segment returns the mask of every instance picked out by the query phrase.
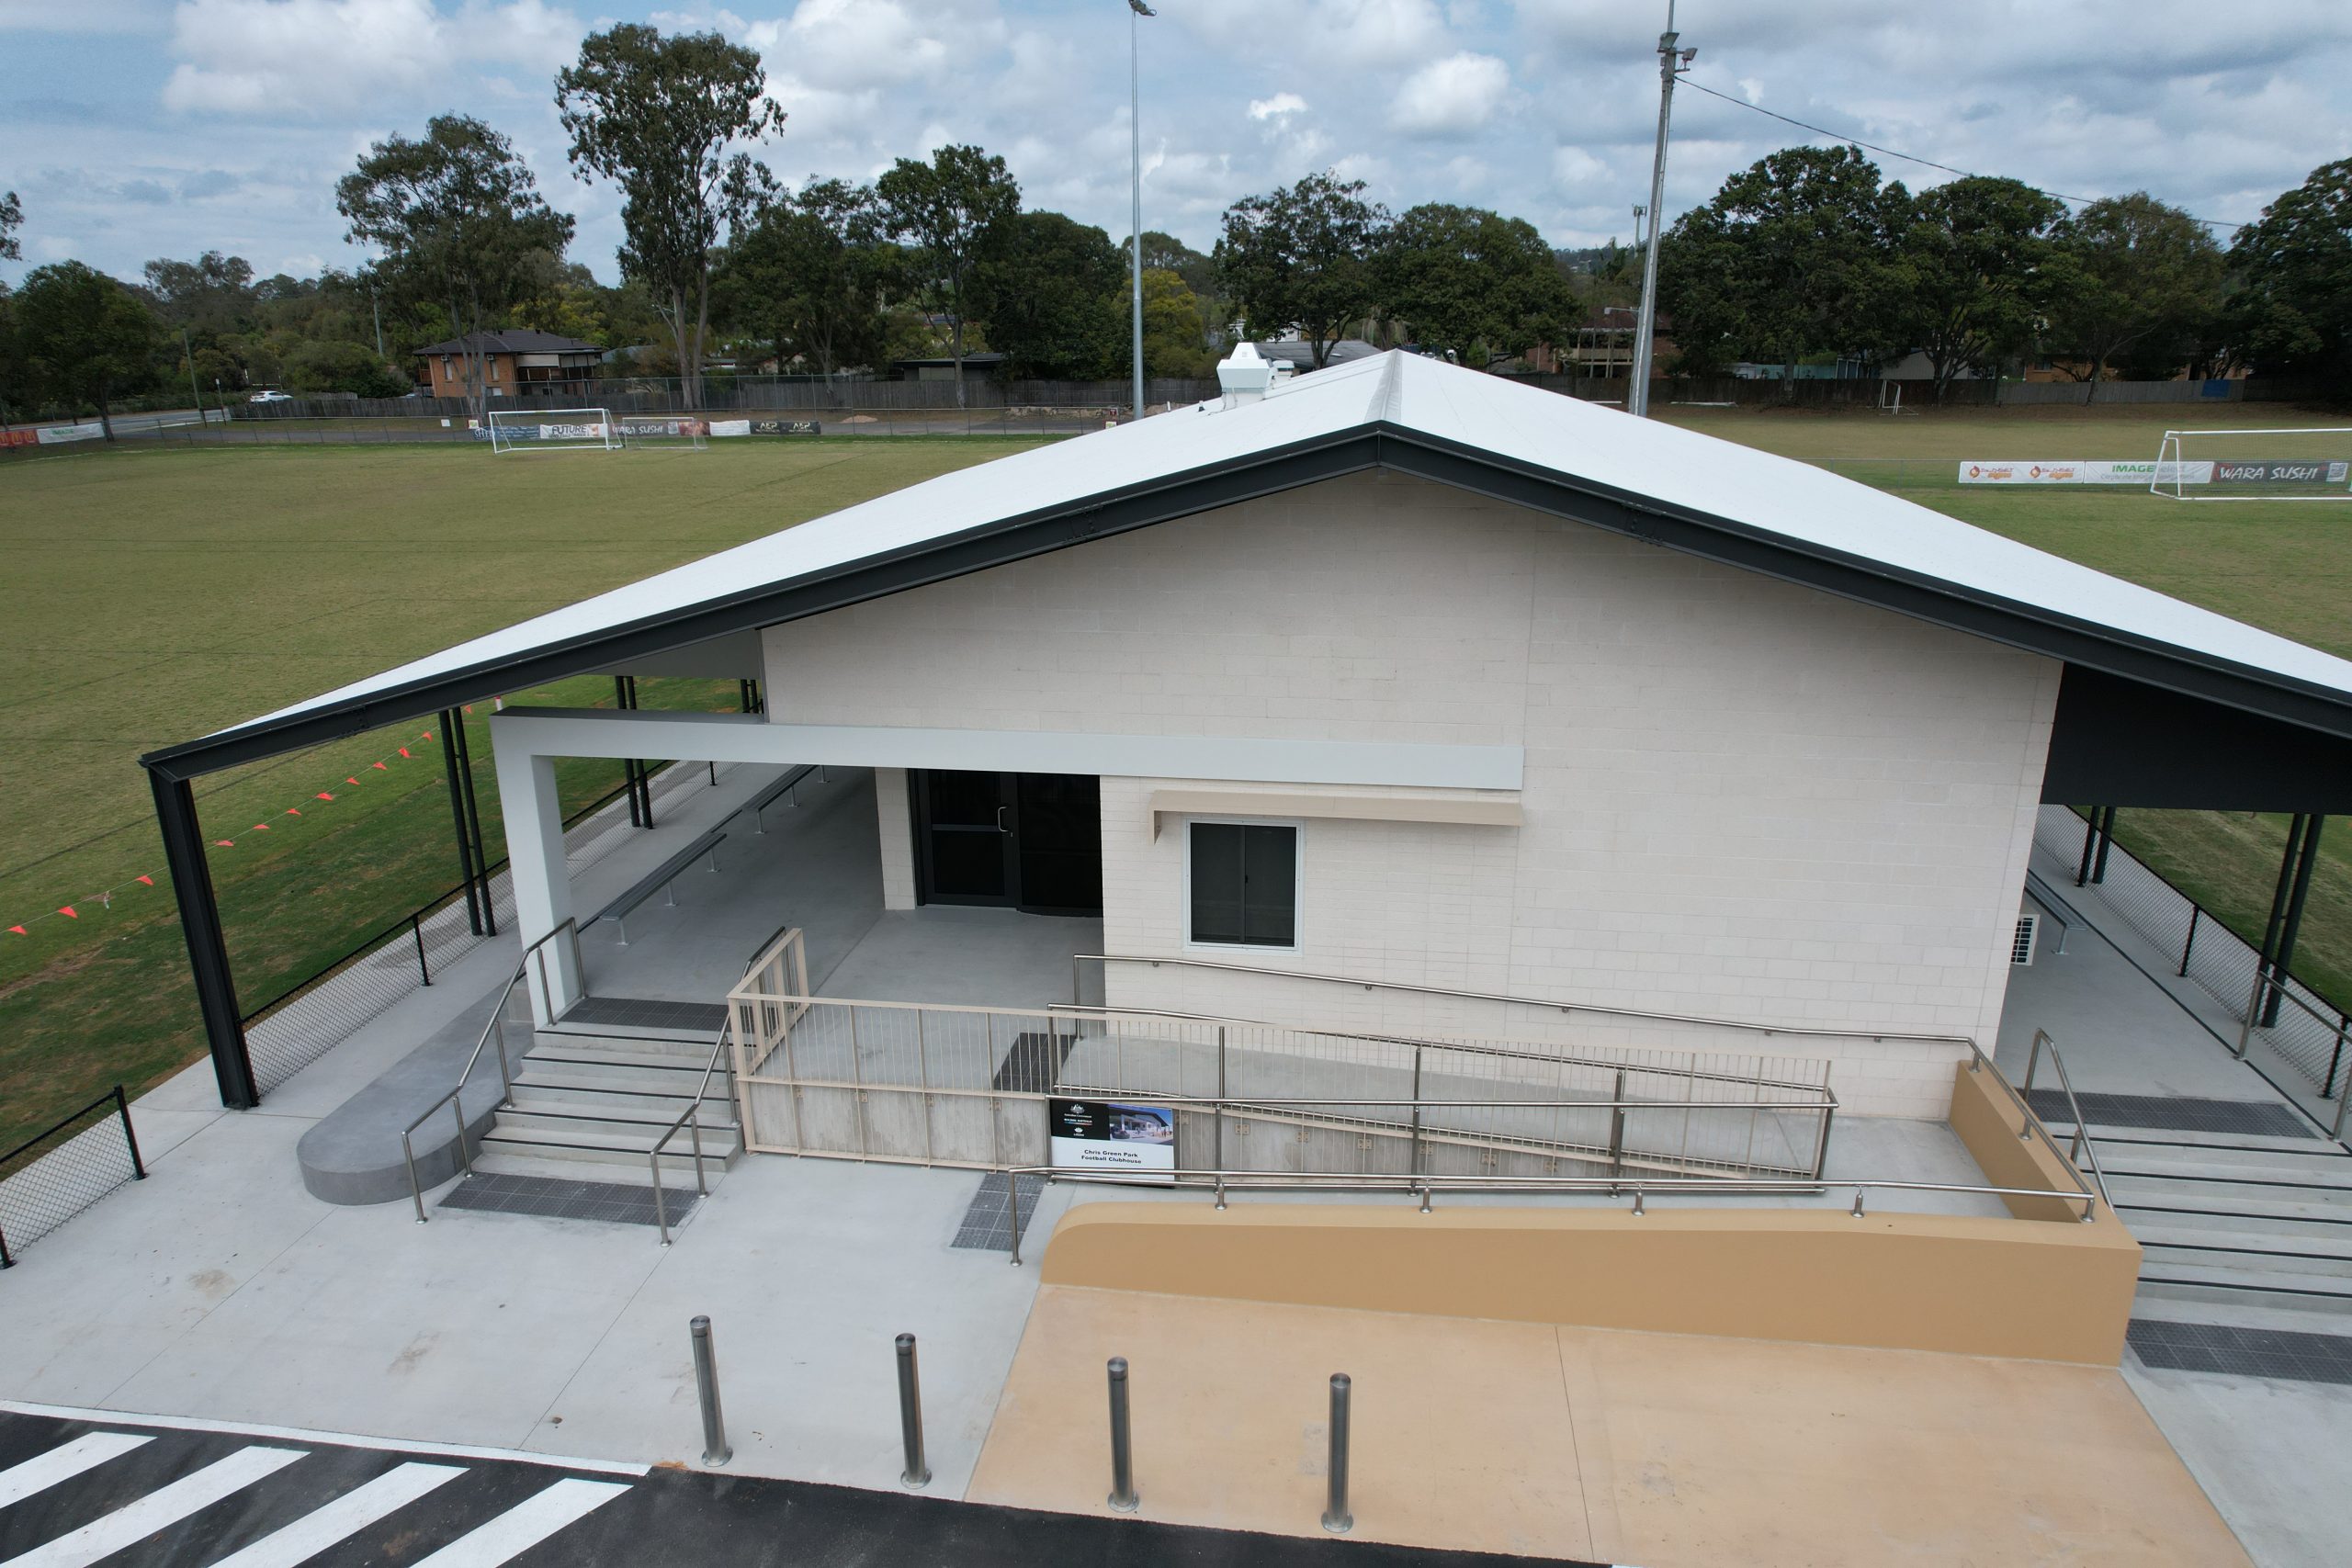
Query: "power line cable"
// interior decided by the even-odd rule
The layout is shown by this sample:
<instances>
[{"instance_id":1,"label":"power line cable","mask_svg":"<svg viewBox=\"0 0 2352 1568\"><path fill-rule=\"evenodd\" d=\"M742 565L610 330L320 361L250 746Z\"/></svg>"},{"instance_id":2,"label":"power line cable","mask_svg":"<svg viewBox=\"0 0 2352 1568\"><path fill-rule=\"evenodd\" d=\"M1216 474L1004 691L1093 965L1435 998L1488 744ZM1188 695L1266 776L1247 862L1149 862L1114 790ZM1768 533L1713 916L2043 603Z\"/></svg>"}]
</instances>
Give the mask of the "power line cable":
<instances>
[{"instance_id":1,"label":"power line cable","mask_svg":"<svg viewBox=\"0 0 2352 1568\"><path fill-rule=\"evenodd\" d=\"M1916 164L1962 177L1985 177L1965 170L1875 144L1781 114L1684 77L1680 85L1795 127L1886 156ZM2087 205L2099 198L2070 195L2028 186L2038 194L2076 205ZM2239 229L2249 225L2236 221L2196 218L2191 214L2193 221L2214 228Z\"/></svg>"}]
</instances>

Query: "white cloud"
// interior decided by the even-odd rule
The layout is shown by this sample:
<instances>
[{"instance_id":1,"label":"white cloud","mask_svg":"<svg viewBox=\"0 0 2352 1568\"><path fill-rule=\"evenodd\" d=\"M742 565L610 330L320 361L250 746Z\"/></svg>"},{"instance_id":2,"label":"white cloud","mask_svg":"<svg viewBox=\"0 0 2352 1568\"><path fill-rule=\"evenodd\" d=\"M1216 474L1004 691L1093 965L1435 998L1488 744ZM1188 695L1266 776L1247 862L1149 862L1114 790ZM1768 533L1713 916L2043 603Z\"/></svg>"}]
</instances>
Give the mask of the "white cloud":
<instances>
[{"instance_id":1,"label":"white cloud","mask_svg":"<svg viewBox=\"0 0 2352 1568\"><path fill-rule=\"evenodd\" d=\"M1591 185L1610 179L1610 170L1603 162L1578 147L1566 146L1556 149L1552 161L1552 184L1564 190L1578 193Z\"/></svg>"},{"instance_id":2,"label":"white cloud","mask_svg":"<svg viewBox=\"0 0 2352 1568\"><path fill-rule=\"evenodd\" d=\"M508 64L551 73L571 58L582 29L576 19L537 0L470 4L447 14L428 0L184 0L175 10L173 51L180 60L164 85L162 101L172 110L262 118L310 116L424 96L427 114L445 107L454 78Z\"/></svg>"},{"instance_id":3,"label":"white cloud","mask_svg":"<svg viewBox=\"0 0 2352 1568\"><path fill-rule=\"evenodd\" d=\"M1389 119L1394 128L1408 135L1457 136L1479 130L1495 115L1510 85L1510 71L1503 62L1496 57L1465 51L1431 62L1407 78L1393 100Z\"/></svg>"},{"instance_id":4,"label":"white cloud","mask_svg":"<svg viewBox=\"0 0 2352 1568\"><path fill-rule=\"evenodd\" d=\"M1248 107L1249 117L1254 120L1276 119L1306 110L1308 106L1306 100L1295 93L1284 91L1267 98L1251 100Z\"/></svg>"},{"instance_id":5,"label":"white cloud","mask_svg":"<svg viewBox=\"0 0 2352 1568\"><path fill-rule=\"evenodd\" d=\"M1248 60L1273 52L1291 69L1305 62L1321 71L1398 68L1446 47L1447 24L1433 0L1187 0L1168 9L1167 18L1200 37L1227 59Z\"/></svg>"}]
</instances>

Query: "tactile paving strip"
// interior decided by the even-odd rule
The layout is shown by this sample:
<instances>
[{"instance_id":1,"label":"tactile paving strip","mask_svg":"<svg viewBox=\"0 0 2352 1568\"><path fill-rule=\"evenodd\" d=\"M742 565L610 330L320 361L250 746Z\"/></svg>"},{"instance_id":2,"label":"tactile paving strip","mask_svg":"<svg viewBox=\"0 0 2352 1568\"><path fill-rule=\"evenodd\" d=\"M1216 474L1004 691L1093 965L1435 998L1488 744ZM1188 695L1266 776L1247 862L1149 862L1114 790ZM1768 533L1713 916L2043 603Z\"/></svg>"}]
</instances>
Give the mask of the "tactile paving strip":
<instances>
[{"instance_id":1,"label":"tactile paving strip","mask_svg":"<svg viewBox=\"0 0 2352 1568\"><path fill-rule=\"evenodd\" d=\"M439 1207L555 1218L580 1219L653 1226L657 1221L651 1187L486 1172L469 1176L442 1198ZM699 1200L694 1189L663 1188L662 1200L669 1223L674 1226Z\"/></svg>"},{"instance_id":2,"label":"tactile paving strip","mask_svg":"<svg viewBox=\"0 0 2352 1568\"><path fill-rule=\"evenodd\" d=\"M2080 1093L2075 1097L2087 1122L2094 1126L2118 1126L2278 1137L2317 1137L2310 1123L2282 1102L2102 1093ZM2051 1088L2036 1088L2028 1098L2035 1112L2047 1122L2070 1123L2071 1113L2064 1093Z\"/></svg>"},{"instance_id":3,"label":"tactile paving strip","mask_svg":"<svg viewBox=\"0 0 2352 1568\"><path fill-rule=\"evenodd\" d=\"M2352 1384L2352 1337L2218 1325L2134 1318L2129 1325L2128 1340L2136 1356L2147 1367L2337 1384Z\"/></svg>"},{"instance_id":4,"label":"tactile paving strip","mask_svg":"<svg viewBox=\"0 0 2352 1568\"><path fill-rule=\"evenodd\" d=\"M597 1025L679 1030L704 1033L714 1032L727 1021L727 1006L723 1003L691 1002L652 998L590 997L579 999L561 1020L566 1026Z\"/></svg>"},{"instance_id":5,"label":"tactile paving strip","mask_svg":"<svg viewBox=\"0 0 2352 1568\"><path fill-rule=\"evenodd\" d=\"M962 1220L957 1234L951 1245L955 1247L1012 1251L1013 1216L1007 1200L1007 1178L999 1172L983 1176L979 1188ZM1024 1235L1045 1185L1043 1176L1027 1175L1015 1178L1020 1225Z\"/></svg>"}]
</instances>

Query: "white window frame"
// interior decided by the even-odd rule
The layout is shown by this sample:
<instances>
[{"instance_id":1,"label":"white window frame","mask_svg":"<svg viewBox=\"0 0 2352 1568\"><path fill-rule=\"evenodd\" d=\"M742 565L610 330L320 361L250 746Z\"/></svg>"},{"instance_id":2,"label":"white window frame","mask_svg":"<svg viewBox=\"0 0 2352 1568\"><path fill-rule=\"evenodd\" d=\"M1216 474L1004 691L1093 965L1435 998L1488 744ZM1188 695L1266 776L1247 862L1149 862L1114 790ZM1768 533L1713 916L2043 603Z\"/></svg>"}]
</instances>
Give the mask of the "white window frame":
<instances>
[{"instance_id":1,"label":"white window frame","mask_svg":"<svg viewBox=\"0 0 2352 1568\"><path fill-rule=\"evenodd\" d=\"M1267 953L1295 953L1304 951L1306 930L1305 911L1306 895L1305 853L1307 829L1304 818L1230 816L1187 817L1184 820L1180 917L1182 952L1204 954ZM1293 829L1295 855L1293 941L1288 944L1196 942L1193 934L1193 875L1192 830L1194 824L1279 827Z\"/></svg>"}]
</instances>

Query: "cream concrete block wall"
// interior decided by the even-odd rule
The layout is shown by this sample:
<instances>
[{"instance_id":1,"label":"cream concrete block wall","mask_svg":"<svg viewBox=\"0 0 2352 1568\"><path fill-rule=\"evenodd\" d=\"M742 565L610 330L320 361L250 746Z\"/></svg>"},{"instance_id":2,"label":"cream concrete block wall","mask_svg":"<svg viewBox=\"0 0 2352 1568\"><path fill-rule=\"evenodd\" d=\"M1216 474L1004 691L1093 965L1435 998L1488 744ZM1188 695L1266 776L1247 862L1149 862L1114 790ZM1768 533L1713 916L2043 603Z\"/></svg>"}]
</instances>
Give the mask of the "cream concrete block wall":
<instances>
[{"instance_id":1,"label":"cream concrete block wall","mask_svg":"<svg viewBox=\"0 0 2352 1568\"><path fill-rule=\"evenodd\" d=\"M874 773L881 862L883 906L886 910L903 910L917 908L914 854L907 770L899 768L876 768Z\"/></svg>"},{"instance_id":2,"label":"cream concrete block wall","mask_svg":"<svg viewBox=\"0 0 2352 1568\"><path fill-rule=\"evenodd\" d=\"M765 635L772 716L791 722L1522 745L1524 826L1519 829L1317 819L1306 824L1299 951L1228 960L1804 1028L1995 1037L2059 673L2057 662L1808 590L1398 475L1343 479L1061 551L771 629ZM1955 1047L1678 1031L1582 1016L1536 1035L1837 1057L1839 1095L1857 1111L1940 1115ZM1104 779L1105 941L1109 952L1183 954L1182 825L1153 842L1143 803L1157 780ZM1266 980L1166 970L1111 978L1112 997L1210 1012L1396 1028L1434 1026L1427 1002L1368 992L1317 987L1272 1014ZM1469 1016L1455 1032L1492 1032Z\"/></svg>"}]
</instances>

